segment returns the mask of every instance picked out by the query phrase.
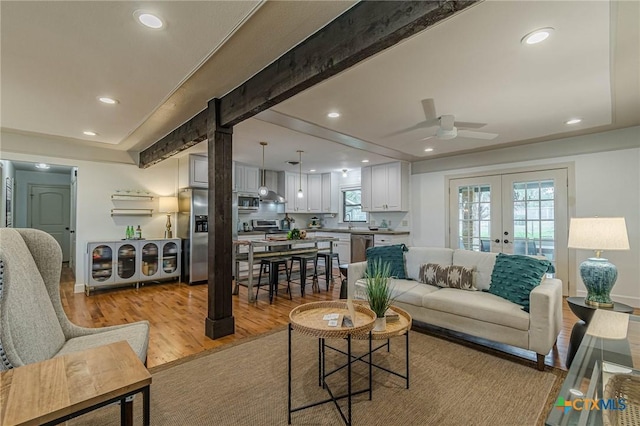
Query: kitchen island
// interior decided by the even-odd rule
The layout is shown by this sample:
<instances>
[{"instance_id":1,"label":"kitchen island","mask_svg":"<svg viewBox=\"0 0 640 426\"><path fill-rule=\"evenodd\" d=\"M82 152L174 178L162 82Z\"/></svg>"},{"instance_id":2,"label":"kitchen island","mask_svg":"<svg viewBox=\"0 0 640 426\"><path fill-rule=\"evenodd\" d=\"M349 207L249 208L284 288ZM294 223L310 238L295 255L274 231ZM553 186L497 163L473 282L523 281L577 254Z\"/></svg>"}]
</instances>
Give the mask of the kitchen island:
<instances>
[{"instance_id":1,"label":"kitchen island","mask_svg":"<svg viewBox=\"0 0 640 426\"><path fill-rule=\"evenodd\" d=\"M246 280L248 292L248 301L251 302L255 301L255 295L253 291L253 267L256 262L263 258L281 257L286 258L297 254L316 253L319 251L333 252L333 244L330 244L337 239L330 237L319 237L294 240L288 240L280 238L252 241L234 240L233 260L235 281L234 295L238 294L240 278L238 274L240 262L248 262L248 275ZM240 247L248 247L248 252L244 253L240 251ZM319 247L319 243L329 243L327 248Z\"/></svg>"}]
</instances>

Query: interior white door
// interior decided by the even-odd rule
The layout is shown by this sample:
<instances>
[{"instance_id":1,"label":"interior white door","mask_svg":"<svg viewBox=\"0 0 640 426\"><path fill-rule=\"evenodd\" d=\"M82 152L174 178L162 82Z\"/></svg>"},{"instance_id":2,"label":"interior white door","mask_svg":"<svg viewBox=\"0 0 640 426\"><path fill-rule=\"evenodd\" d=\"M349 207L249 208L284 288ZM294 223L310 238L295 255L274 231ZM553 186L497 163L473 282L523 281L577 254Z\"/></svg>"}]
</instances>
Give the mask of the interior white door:
<instances>
[{"instance_id":1,"label":"interior white door","mask_svg":"<svg viewBox=\"0 0 640 426\"><path fill-rule=\"evenodd\" d=\"M41 185L32 184L29 187L29 200L27 208L27 212L31 228L40 229L52 235L61 246L63 255L63 262L69 262L70 242L69 236L70 224L70 190L69 186Z\"/></svg>"},{"instance_id":2,"label":"interior white door","mask_svg":"<svg viewBox=\"0 0 640 426\"><path fill-rule=\"evenodd\" d=\"M449 242L451 248L461 248L469 250L499 252L518 254L543 255L554 264L556 271L555 276L563 281L563 294L569 295L568 283L569 273L567 241L568 217L567 169L553 169L549 170L455 179L449 180L449 221L450 225Z\"/></svg>"},{"instance_id":3,"label":"interior white door","mask_svg":"<svg viewBox=\"0 0 640 426\"><path fill-rule=\"evenodd\" d=\"M72 270L75 270L76 262L75 260L76 256L76 235L75 231L76 225L77 192L77 168L74 167L71 173L70 196L70 201L69 240L70 244L69 255L69 265Z\"/></svg>"}]
</instances>

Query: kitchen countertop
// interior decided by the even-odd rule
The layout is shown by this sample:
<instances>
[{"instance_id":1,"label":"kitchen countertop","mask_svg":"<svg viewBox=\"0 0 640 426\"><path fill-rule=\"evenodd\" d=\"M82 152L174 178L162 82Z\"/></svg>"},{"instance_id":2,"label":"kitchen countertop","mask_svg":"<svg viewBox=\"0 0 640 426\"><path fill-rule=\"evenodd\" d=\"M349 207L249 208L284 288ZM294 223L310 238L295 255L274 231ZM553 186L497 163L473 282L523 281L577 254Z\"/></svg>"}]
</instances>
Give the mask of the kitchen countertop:
<instances>
[{"instance_id":1,"label":"kitchen countertop","mask_svg":"<svg viewBox=\"0 0 640 426\"><path fill-rule=\"evenodd\" d=\"M387 230L381 229L374 231L364 228L355 228L351 229L343 228L300 228L308 232L327 232L338 233L361 234L369 234L392 235L408 235L411 233L408 231L401 231ZM238 231L238 236L247 235L263 235L266 233L263 231ZM286 233L289 231L283 230L282 233Z\"/></svg>"}]
</instances>

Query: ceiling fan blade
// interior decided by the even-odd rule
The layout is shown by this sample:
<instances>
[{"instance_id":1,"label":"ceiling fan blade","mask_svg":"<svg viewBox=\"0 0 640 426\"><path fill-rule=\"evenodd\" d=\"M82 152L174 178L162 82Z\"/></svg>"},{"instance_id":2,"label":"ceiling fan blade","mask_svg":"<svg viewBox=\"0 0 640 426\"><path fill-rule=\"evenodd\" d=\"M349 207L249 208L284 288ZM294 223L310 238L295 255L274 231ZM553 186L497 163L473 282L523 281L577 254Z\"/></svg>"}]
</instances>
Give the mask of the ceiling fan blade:
<instances>
[{"instance_id":1,"label":"ceiling fan blade","mask_svg":"<svg viewBox=\"0 0 640 426\"><path fill-rule=\"evenodd\" d=\"M447 131L453 131L455 119L453 115L444 115L440 117L440 126L442 130Z\"/></svg>"},{"instance_id":2,"label":"ceiling fan blade","mask_svg":"<svg viewBox=\"0 0 640 426\"><path fill-rule=\"evenodd\" d=\"M433 119L421 122L409 127L389 134L384 136L385 138L395 136L406 133L416 130L436 126L440 123L438 117Z\"/></svg>"},{"instance_id":3,"label":"ceiling fan blade","mask_svg":"<svg viewBox=\"0 0 640 426\"><path fill-rule=\"evenodd\" d=\"M429 120L437 119L434 100L433 98L428 98L430 99L425 99L421 101L426 121L431 121Z\"/></svg>"},{"instance_id":4,"label":"ceiling fan blade","mask_svg":"<svg viewBox=\"0 0 640 426\"><path fill-rule=\"evenodd\" d=\"M457 121L453 124L460 129L461 128L465 128L476 129L481 128L487 125L487 123L464 122L461 122Z\"/></svg>"},{"instance_id":5,"label":"ceiling fan blade","mask_svg":"<svg viewBox=\"0 0 640 426\"><path fill-rule=\"evenodd\" d=\"M459 137L470 138L488 140L492 140L499 136L498 134L484 132L480 132L465 130L460 130L459 129L458 134Z\"/></svg>"}]
</instances>

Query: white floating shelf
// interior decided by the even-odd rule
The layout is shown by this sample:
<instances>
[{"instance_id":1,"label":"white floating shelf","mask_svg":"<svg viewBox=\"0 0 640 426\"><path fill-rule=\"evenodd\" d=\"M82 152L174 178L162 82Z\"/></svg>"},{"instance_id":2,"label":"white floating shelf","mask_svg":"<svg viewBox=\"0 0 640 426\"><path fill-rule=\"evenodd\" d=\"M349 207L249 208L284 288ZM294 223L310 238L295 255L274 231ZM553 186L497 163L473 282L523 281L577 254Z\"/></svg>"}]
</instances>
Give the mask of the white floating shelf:
<instances>
[{"instance_id":1,"label":"white floating shelf","mask_svg":"<svg viewBox=\"0 0 640 426\"><path fill-rule=\"evenodd\" d=\"M111 216L152 216L153 209L111 209Z\"/></svg>"},{"instance_id":2,"label":"white floating shelf","mask_svg":"<svg viewBox=\"0 0 640 426\"><path fill-rule=\"evenodd\" d=\"M112 200L135 201L152 201L155 197L152 195L130 194L114 194L110 196Z\"/></svg>"}]
</instances>

